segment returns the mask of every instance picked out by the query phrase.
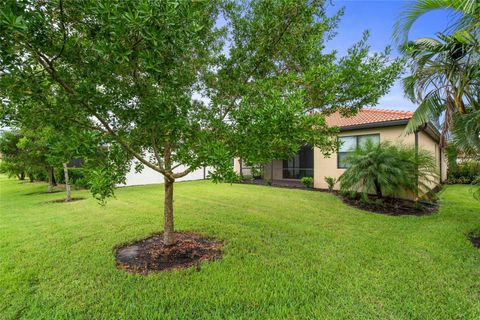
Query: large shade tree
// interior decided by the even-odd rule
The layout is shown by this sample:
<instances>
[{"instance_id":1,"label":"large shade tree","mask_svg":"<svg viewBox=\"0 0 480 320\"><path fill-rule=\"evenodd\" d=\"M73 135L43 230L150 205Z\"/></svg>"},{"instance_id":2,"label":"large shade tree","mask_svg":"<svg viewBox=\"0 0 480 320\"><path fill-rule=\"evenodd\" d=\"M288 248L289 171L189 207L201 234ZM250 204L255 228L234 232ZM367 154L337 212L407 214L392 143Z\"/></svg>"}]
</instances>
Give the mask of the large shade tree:
<instances>
[{"instance_id":1,"label":"large shade tree","mask_svg":"<svg viewBox=\"0 0 480 320\"><path fill-rule=\"evenodd\" d=\"M126 164L133 158L141 165L150 168L164 175L164 242L168 245L174 244L173 197L173 182L201 166L210 165L216 169L210 174L214 180L234 179L231 158L240 157L254 163L292 156L304 142L318 147L326 154L336 149L335 128L328 128L324 116L342 106L342 114L353 114L361 107L376 104L379 97L386 93L400 72L400 62L388 58L388 52L370 55L365 38L351 47L346 56L339 58L335 52L325 52L325 42L332 38L340 14L327 18L323 1L98 1L94 0L62 1L7 0L1 8L0 29L1 99L5 118L27 105L21 102L54 85L59 87L67 103L57 105L55 111L58 115L74 113L78 122L107 135L122 149L110 147L114 161ZM94 192L109 196L112 184L108 174L91 179L101 187L93 187ZM177 171L181 164L187 170Z\"/></svg>"}]
</instances>

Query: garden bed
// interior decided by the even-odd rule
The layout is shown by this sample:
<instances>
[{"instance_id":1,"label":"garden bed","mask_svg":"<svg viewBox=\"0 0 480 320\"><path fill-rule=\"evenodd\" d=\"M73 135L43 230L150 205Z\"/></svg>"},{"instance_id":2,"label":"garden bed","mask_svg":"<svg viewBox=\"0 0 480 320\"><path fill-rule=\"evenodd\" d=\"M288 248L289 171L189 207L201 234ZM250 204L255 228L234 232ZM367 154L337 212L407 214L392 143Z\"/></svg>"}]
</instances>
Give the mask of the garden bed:
<instances>
[{"instance_id":1,"label":"garden bed","mask_svg":"<svg viewBox=\"0 0 480 320\"><path fill-rule=\"evenodd\" d=\"M369 202L362 201L359 196L353 199L345 196L338 195L344 203L353 207L372 212L396 216L407 215L413 215L418 216L434 214L438 209L438 203L434 202L429 203L425 202L416 202L404 199L386 198L380 200L375 196L369 195Z\"/></svg>"},{"instance_id":2,"label":"garden bed","mask_svg":"<svg viewBox=\"0 0 480 320\"><path fill-rule=\"evenodd\" d=\"M214 260L221 258L222 254L220 241L194 233L184 232L175 234L176 239L176 243L171 246L164 245L162 234L154 235L148 238L117 248L115 255L116 259L117 267L130 272L146 274L150 272L155 272L166 271L179 268L186 268L195 266L196 270L200 272L200 262Z\"/></svg>"}]
</instances>

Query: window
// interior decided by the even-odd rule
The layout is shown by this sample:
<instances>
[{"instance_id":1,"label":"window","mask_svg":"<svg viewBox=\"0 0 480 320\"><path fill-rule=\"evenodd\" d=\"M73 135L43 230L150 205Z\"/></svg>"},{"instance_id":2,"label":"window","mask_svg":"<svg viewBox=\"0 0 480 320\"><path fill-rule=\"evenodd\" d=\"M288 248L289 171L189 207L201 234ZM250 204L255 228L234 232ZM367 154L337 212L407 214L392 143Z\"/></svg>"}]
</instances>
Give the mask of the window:
<instances>
[{"instance_id":1,"label":"window","mask_svg":"<svg viewBox=\"0 0 480 320\"><path fill-rule=\"evenodd\" d=\"M283 160L283 175L282 175L284 179L300 179L303 177L313 177L313 148L309 146L302 146L298 154L289 160Z\"/></svg>"},{"instance_id":2,"label":"window","mask_svg":"<svg viewBox=\"0 0 480 320\"><path fill-rule=\"evenodd\" d=\"M341 143L337 153L337 164L338 168L347 168L347 165L345 163L345 159L348 156L358 148L364 145L367 141L371 140L374 143L378 144L380 141L380 134L373 134L369 135L349 136L339 137L338 139Z\"/></svg>"}]
</instances>

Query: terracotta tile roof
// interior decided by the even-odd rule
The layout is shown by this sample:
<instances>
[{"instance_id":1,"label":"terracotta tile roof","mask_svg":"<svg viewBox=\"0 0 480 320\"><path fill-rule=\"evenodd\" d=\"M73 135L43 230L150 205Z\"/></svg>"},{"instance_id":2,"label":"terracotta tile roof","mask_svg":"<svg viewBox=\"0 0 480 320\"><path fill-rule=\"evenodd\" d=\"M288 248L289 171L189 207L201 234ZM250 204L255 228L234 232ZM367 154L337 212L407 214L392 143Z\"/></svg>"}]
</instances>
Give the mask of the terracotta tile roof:
<instances>
[{"instance_id":1,"label":"terracotta tile roof","mask_svg":"<svg viewBox=\"0 0 480 320\"><path fill-rule=\"evenodd\" d=\"M398 120L408 120L413 116L413 112L392 110L381 109L367 108L362 108L355 116L349 117L342 117L339 112L335 112L327 117L327 125L332 126L345 127L366 124L381 123Z\"/></svg>"}]
</instances>

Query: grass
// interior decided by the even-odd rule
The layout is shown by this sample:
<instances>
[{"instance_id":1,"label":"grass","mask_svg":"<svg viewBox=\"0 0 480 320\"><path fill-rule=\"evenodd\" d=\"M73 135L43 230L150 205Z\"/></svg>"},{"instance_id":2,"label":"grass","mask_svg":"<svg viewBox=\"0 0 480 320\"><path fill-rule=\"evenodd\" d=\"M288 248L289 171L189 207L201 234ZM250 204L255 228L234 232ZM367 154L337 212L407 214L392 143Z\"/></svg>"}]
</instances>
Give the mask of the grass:
<instances>
[{"instance_id":1,"label":"grass","mask_svg":"<svg viewBox=\"0 0 480 320\"><path fill-rule=\"evenodd\" d=\"M480 203L473 199L468 186L448 186L441 195L441 208L438 214L421 217L412 216L394 217L370 213L348 207L332 195L325 193L247 185L214 184L208 181L182 182L175 185L176 230L196 231L225 240L223 260L203 264L200 273L190 269L144 276L126 273L115 268L113 248L118 244L142 238L162 230L162 186L129 187L118 190L116 198L102 208L91 198L71 203L49 203L45 201L62 197L63 193L26 195L46 189L45 184L21 182L0 177L0 319L32 318L47 319L183 319L191 318L222 319L256 318L387 319L480 319L480 252L467 239L467 234L480 225ZM87 191L75 191L74 196L90 197Z\"/></svg>"}]
</instances>

